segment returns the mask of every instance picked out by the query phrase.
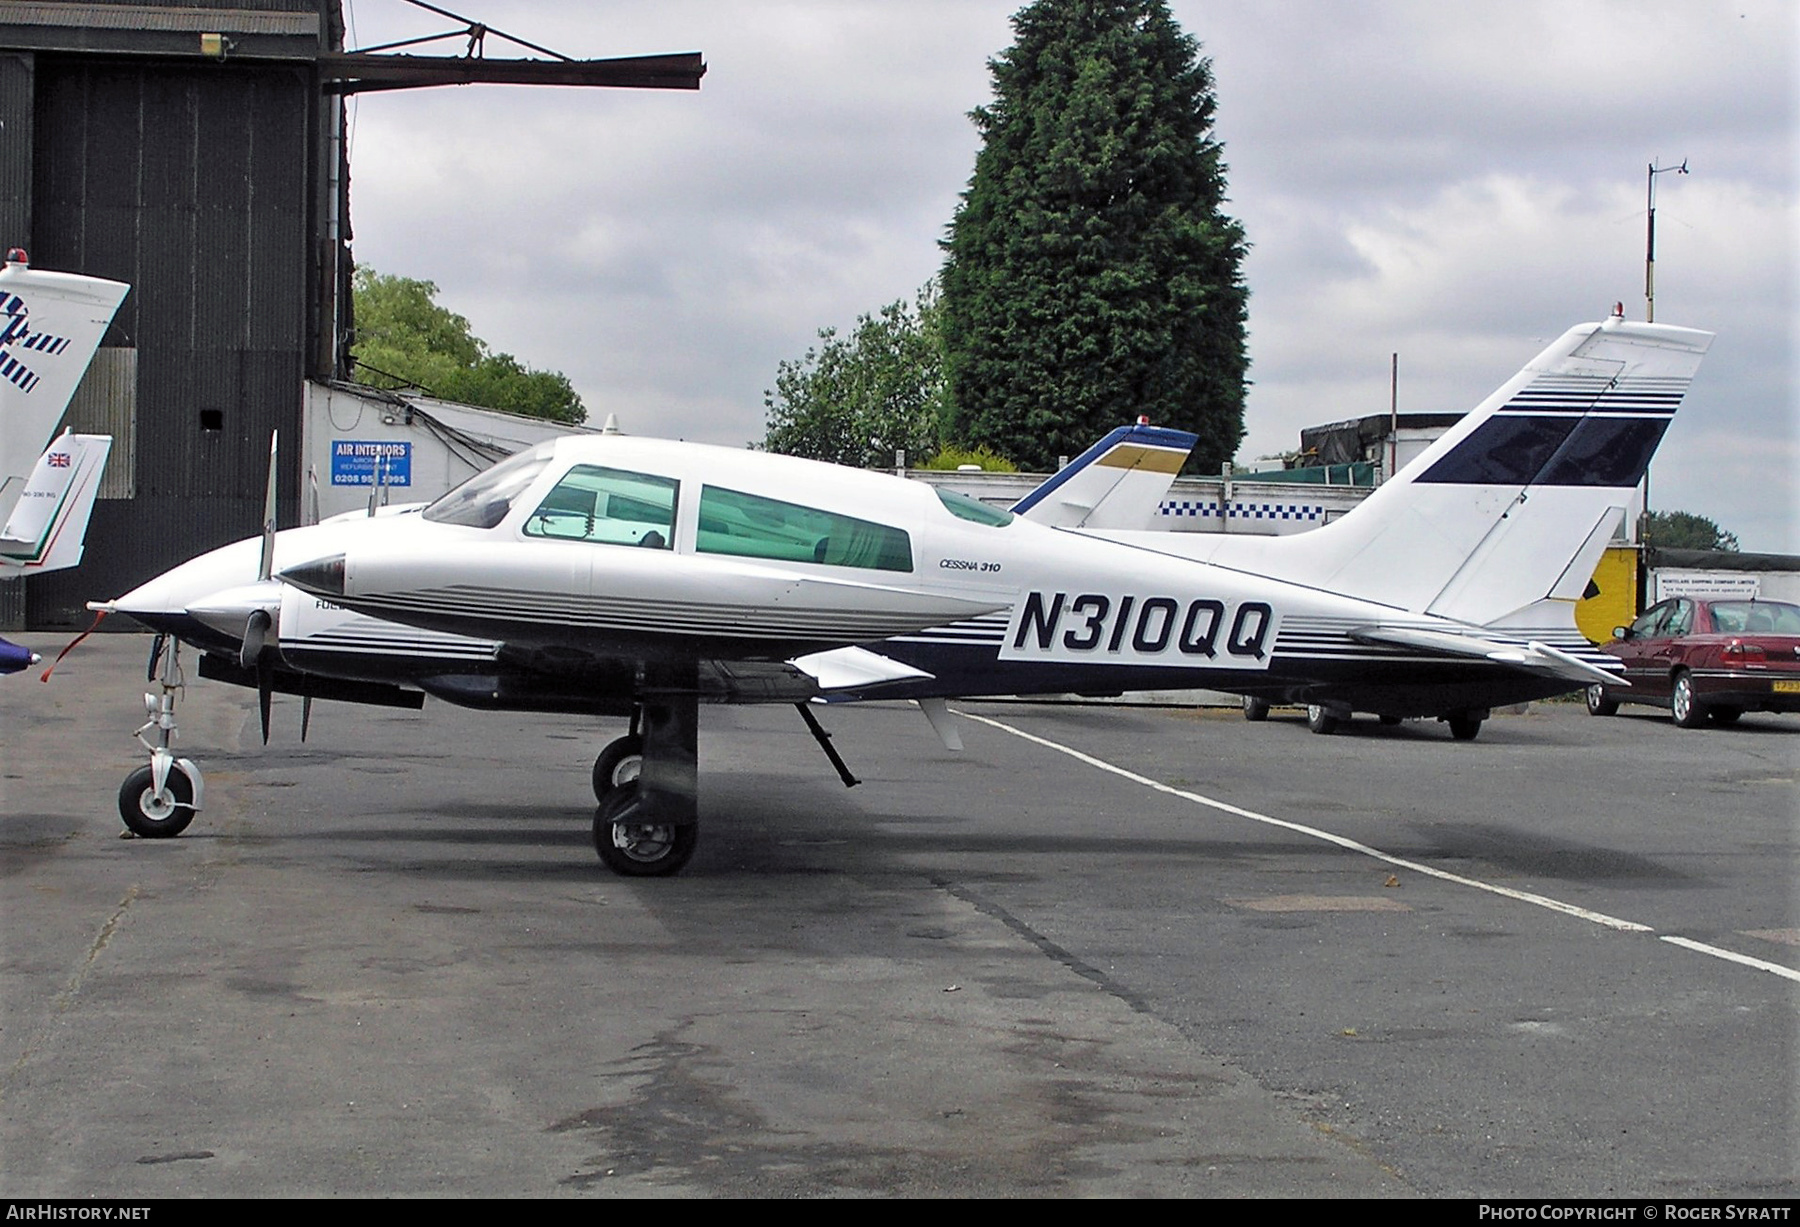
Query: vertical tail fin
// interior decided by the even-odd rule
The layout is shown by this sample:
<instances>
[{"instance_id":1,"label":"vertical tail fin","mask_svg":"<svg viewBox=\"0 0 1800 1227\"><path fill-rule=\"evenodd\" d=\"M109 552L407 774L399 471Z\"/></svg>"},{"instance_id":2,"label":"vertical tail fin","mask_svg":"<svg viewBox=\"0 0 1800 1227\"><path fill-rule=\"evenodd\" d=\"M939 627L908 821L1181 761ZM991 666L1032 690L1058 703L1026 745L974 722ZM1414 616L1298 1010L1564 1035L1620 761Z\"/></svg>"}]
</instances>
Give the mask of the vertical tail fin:
<instances>
[{"instance_id":1,"label":"vertical tail fin","mask_svg":"<svg viewBox=\"0 0 1800 1227\"><path fill-rule=\"evenodd\" d=\"M111 436L66 434L55 441L39 459L13 511L0 532L0 576L19 571L30 574L74 567L81 561L85 535L112 442Z\"/></svg>"},{"instance_id":2,"label":"vertical tail fin","mask_svg":"<svg viewBox=\"0 0 1800 1227\"><path fill-rule=\"evenodd\" d=\"M116 281L29 268L22 252L14 250L0 269L0 518L12 511L41 450L52 438L72 396L129 287Z\"/></svg>"},{"instance_id":3,"label":"vertical tail fin","mask_svg":"<svg viewBox=\"0 0 1800 1227\"><path fill-rule=\"evenodd\" d=\"M1482 625L1541 625L1546 602L1570 606L1555 622L1572 622L1572 607L1629 502L1713 337L1708 332L1630 321L1617 317L1571 329L1343 519L1312 532L1266 543L1276 547L1258 561L1283 577L1410 610ZM1220 551L1215 560L1254 565Z\"/></svg>"},{"instance_id":4,"label":"vertical tail fin","mask_svg":"<svg viewBox=\"0 0 1800 1227\"><path fill-rule=\"evenodd\" d=\"M1192 433L1140 424L1117 428L1010 508L1016 515L1051 527L1138 530L1147 527L1198 437Z\"/></svg>"}]
</instances>

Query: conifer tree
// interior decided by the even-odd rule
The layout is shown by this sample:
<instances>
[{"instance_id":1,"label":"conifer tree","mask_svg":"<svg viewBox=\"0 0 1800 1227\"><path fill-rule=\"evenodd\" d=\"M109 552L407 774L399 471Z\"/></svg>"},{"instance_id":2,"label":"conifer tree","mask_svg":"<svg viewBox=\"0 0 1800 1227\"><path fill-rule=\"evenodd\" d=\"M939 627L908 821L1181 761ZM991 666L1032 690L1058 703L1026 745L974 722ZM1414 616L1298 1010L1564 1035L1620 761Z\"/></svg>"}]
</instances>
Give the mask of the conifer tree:
<instances>
[{"instance_id":1,"label":"conifer tree","mask_svg":"<svg viewBox=\"0 0 1800 1227\"><path fill-rule=\"evenodd\" d=\"M996 99L972 114L984 143L945 244L942 321L951 404L949 436L958 443L988 446L1030 468L1047 469L1139 415L1200 434L1190 468L1211 472L1233 456L1243 431L1245 287L1239 270L1246 246L1241 227L1222 212L1225 184L1220 147L1210 134L1214 109L1210 65L1159 0L1038 0L1014 16L1015 45L991 63Z\"/></svg>"}]
</instances>

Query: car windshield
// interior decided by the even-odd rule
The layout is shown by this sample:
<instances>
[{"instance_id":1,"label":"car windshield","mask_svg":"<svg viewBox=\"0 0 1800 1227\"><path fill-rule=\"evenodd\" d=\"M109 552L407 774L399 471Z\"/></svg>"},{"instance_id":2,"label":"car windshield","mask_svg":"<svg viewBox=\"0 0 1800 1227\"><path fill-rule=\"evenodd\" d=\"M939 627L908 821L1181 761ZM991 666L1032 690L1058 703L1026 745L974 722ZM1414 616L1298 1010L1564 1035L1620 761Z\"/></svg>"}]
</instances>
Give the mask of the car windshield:
<instances>
[{"instance_id":1,"label":"car windshield","mask_svg":"<svg viewBox=\"0 0 1800 1227\"><path fill-rule=\"evenodd\" d=\"M533 481L550 461L553 443L547 443L519 453L472 477L431 504L423 513L425 519L486 529L498 525L510 511L513 499Z\"/></svg>"},{"instance_id":2,"label":"car windshield","mask_svg":"<svg viewBox=\"0 0 1800 1227\"><path fill-rule=\"evenodd\" d=\"M1721 633L1752 633L1800 634L1800 606L1783 602L1763 601L1718 601L1709 605L1715 629Z\"/></svg>"}]
</instances>

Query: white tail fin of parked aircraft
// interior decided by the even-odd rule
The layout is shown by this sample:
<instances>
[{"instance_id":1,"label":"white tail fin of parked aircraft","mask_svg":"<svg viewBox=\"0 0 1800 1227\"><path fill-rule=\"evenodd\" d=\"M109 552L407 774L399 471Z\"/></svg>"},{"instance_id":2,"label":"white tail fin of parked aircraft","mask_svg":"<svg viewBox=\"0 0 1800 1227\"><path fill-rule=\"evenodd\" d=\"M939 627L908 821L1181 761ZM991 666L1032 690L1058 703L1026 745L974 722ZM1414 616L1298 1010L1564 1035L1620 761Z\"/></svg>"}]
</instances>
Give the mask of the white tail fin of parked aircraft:
<instances>
[{"instance_id":1,"label":"white tail fin of parked aircraft","mask_svg":"<svg viewBox=\"0 0 1800 1227\"><path fill-rule=\"evenodd\" d=\"M51 570L75 565L111 441L107 436L66 435L52 442L52 436L129 287L111 280L30 268L22 251L12 250L0 272L0 520L6 524L0 544L0 570Z\"/></svg>"},{"instance_id":2,"label":"white tail fin of parked aircraft","mask_svg":"<svg viewBox=\"0 0 1800 1227\"><path fill-rule=\"evenodd\" d=\"M1713 338L1710 332L1628 321L1616 316L1569 330L1441 438L1340 520L1310 532L1277 538L1161 534L1136 542L1193 559L1376 602L1401 613L1427 615L1518 634L1573 632L1573 604L1579 599Z\"/></svg>"},{"instance_id":3,"label":"white tail fin of parked aircraft","mask_svg":"<svg viewBox=\"0 0 1800 1227\"><path fill-rule=\"evenodd\" d=\"M1185 431L1154 427L1142 420L1134 425L1117 428L1010 508L1025 519L1052 527L1094 530L1134 530L1147 528L1198 437Z\"/></svg>"}]
</instances>

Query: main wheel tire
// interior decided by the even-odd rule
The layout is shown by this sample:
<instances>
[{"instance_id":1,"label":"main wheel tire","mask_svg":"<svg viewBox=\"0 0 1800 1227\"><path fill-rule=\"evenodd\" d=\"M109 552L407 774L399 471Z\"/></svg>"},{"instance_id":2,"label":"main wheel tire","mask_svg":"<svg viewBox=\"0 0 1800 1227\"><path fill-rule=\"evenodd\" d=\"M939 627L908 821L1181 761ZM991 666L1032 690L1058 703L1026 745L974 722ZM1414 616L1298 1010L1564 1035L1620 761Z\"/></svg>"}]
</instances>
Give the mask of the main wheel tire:
<instances>
[{"instance_id":1,"label":"main wheel tire","mask_svg":"<svg viewBox=\"0 0 1800 1227\"><path fill-rule=\"evenodd\" d=\"M697 825L632 821L631 812L638 800L638 785L631 783L616 787L597 807L594 823L594 839L597 852L609 869L622 876L669 876L682 869L694 853L697 843Z\"/></svg>"},{"instance_id":2,"label":"main wheel tire","mask_svg":"<svg viewBox=\"0 0 1800 1227\"><path fill-rule=\"evenodd\" d=\"M1708 709L1708 715L1713 722L1722 726L1727 726L1736 723L1743 714L1743 709L1735 707L1716 706Z\"/></svg>"},{"instance_id":3,"label":"main wheel tire","mask_svg":"<svg viewBox=\"0 0 1800 1227\"><path fill-rule=\"evenodd\" d=\"M127 776L120 789L119 806L121 818L128 829L141 838L170 838L178 835L188 827L194 815L192 782L180 767L171 764L162 795L155 792L152 769L148 765L138 768Z\"/></svg>"},{"instance_id":4,"label":"main wheel tire","mask_svg":"<svg viewBox=\"0 0 1800 1227\"><path fill-rule=\"evenodd\" d=\"M635 783L640 776L642 764L642 737L628 735L616 739L605 746L595 760L592 773L592 787L596 802L602 802L615 790L623 785Z\"/></svg>"},{"instance_id":5,"label":"main wheel tire","mask_svg":"<svg viewBox=\"0 0 1800 1227\"><path fill-rule=\"evenodd\" d=\"M1671 697L1671 711L1674 723L1682 729L1696 729L1704 726L1708 720L1705 707L1696 701L1692 688L1691 676L1683 671L1673 679Z\"/></svg>"},{"instance_id":6,"label":"main wheel tire","mask_svg":"<svg viewBox=\"0 0 1800 1227\"><path fill-rule=\"evenodd\" d=\"M1598 717L1611 717L1619 711L1619 703L1607 697L1605 687L1598 682L1587 687L1585 694L1586 706L1590 715Z\"/></svg>"},{"instance_id":7,"label":"main wheel tire","mask_svg":"<svg viewBox=\"0 0 1800 1227\"><path fill-rule=\"evenodd\" d=\"M1307 726L1314 734L1327 735L1335 732L1340 722L1340 716L1322 705L1313 704L1307 706L1306 713Z\"/></svg>"},{"instance_id":8,"label":"main wheel tire","mask_svg":"<svg viewBox=\"0 0 1800 1227\"><path fill-rule=\"evenodd\" d=\"M1474 740L1478 735L1483 722L1481 717L1465 713L1456 713L1445 717L1454 740L1465 741Z\"/></svg>"},{"instance_id":9,"label":"main wheel tire","mask_svg":"<svg viewBox=\"0 0 1800 1227\"><path fill-rule=\"evenodd\" d=\"M1271 706L1268 700L1255 696L1245 695L1242 701L1244 718L1250 722L1261 722L1266 721L1269 715Z\"/></svg>"}]
</instances>

